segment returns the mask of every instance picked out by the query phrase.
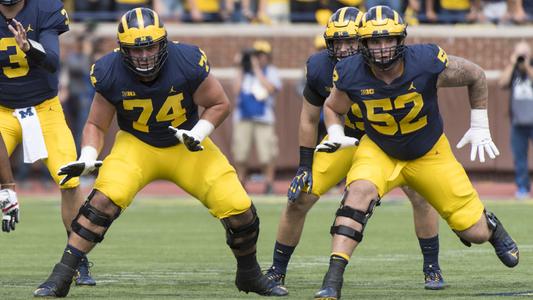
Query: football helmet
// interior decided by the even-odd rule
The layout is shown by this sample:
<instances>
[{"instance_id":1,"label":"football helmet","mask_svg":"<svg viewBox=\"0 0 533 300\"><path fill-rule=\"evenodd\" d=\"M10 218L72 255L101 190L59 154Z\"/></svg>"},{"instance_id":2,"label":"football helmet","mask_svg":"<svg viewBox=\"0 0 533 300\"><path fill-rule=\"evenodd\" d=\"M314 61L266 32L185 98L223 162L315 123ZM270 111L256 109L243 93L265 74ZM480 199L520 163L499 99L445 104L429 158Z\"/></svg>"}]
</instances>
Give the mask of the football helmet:
<instances>
[{"instance_id":1,"label":"football helmet","mask_svg":"<svg viewBox=\"0 0 533 300\"><path fill-rule=\"evenodd\" d=\"M23 0L0 0L0 3L1 5L10 6L14 5L22 1Z\"/></svg>"},{"instance_id":2,"label":"football helmet","mask_svg":"<svg viewBox=\"0 0 533 300\"><path fill-rule=\"evenodd\" d=\"M326 43L326 47L329 55L338 58L343 58L355 54L357 51L357 43L354 43L354 47L350 48L346 53L340 53L335 50L334 42L340 40L357 40L358 27L363 15L357 8L351 7L344 7L339 9L334 13L332 14L327 23L325 32L324 33L324 38Z\"/></svg>"},{"instance_id":3,"label":"football helmet","mask_svg":"<svg viewBox=\"0 0 533 300\"><path fill-rule=\"evenodd\" d=\"M162 67L168 56L167 41L167 33L161 20L156 12L147 8L136 8L127 12L122 16L118 26L118 35L117 33L118 43L126 66L136 74L142 77L152 77L156 75ZM157 53L150 55L132 55L132 51L138 54L141 52L149 52L156 44L159 47Z\"/></svg>"},{"instance_id":4,"label":"football helmet","mask_svg":"<svg viewBox=\"0 0 533 300\"><path fill-rule=\"evenodd\" d=\"M404 40L407 35L406 24L399 14L388 6L374 6L363 15L358 31L360 46L360 51L364 58L366 63L377 67L383 70L389 69L395 62L402 58L405 50ZM377 49L369 49L368 42L371 39L387 38L388 37L394 37L398 40L395 46L388 47Z\"/></svg>"}]
</instances>

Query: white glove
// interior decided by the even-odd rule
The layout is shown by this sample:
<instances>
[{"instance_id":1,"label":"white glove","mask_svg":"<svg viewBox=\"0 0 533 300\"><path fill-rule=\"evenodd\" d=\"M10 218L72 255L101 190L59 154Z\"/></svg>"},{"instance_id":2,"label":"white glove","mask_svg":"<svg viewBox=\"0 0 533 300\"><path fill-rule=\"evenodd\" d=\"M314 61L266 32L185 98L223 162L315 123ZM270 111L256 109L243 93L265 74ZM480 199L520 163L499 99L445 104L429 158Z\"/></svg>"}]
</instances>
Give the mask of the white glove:
<instances>
[{"instance_id":1,"label":"white glove","mask_svg":"<svg viewBox=\"0 0 533 300\"><path fill-rule=\"evenodd\" d=\"M212 133L215 127L212 123L204 119L200 119L194 127L190 130L179 129L171 126L167 127L177 139L186 146L188 150L193 152L200 151L204 149L200 144L204 139Z\"/></svg>"},{"instance_id":2,"label":"white glove","mask_svg":"<svg viewBox=\"0 0 533 300\"><path fill-rule=\"evenodd\" d=\"M332 153L340 149L348 147L353 147L359 145L359 140L355 138L346 136L344 133L344 127L338 124L330 125L327 130L328 134L328 140L323 141L322 143L317 146L315 151L320 152L325 152Z\"/></svg>"},{"instance_id":3,"label":"white glove","mask_svg":"<svg viewBox=\"0 0 533 300\"><path fill-rule=\"evenodd\" d=\"M58 172L58 175L67 175L60 181L60 185L62 185L69 181L72 178L77 177L88 174L93 171L97 169L102 165L102 161L97 160L98 152L94 147L90 146L86 146L82 148L80 157L77 161L69 163L61 167Z\"/></svg>"},{"instance_id":4,"label":"white glove","mask_svg":"<svg viewBox=\"0 0 533 300\"><path fill-rule=\"evenodd\" d=\"M478 153L479 159L481 163L485 162L485 151L491 159L495 159L500 153L496 146L492 140L489 127L487 111L486 109L471 109L471 126L457 145L457 148L461 148L470 142L472 144L470 160L474 162Z\"/></svg>"},{"instance_id":5,"label":"white glove","mask_svg":"<svg viewBox=\"0 0 533 300\"><path fill-rule=\"evenodd\" d=\"M11 230L15 230L15 224L19 222L19 204L17 200L16 192L10 189L2 189L0 192L0 208L2 211L2 231L6 232L10 232Z\"/></svg>"}]
</instances>

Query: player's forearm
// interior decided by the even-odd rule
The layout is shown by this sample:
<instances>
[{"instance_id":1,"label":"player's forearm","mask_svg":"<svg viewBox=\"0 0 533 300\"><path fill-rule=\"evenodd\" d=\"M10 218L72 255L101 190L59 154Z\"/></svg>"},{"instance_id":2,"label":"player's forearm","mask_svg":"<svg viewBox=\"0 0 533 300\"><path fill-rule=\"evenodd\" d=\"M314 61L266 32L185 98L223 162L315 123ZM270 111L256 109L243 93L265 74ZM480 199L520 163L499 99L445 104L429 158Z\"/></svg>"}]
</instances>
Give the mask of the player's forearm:
<instances>
[{"instance_id":1,"label":"player's forearm","mask_svg":"<svg viewBox=\"0 0 533 300\"><path fill-rule=\"evenodd\" d=\"M98 154L99 154L103 148L105 135L105 130L99 127L95 124L88 121L85 126L83 131L82 144L82 148L89 146L95 148Z\"/></svg>"},{"instance_id":2,"label":"player's forearm","mask_svg":"<svg viewBox=\"0 0 533 300\"><path fill-rule=\"evenodd\" d=\"M58 69L59 65L59 40L57 34L54 32L49 31L45 31L39 35L39 39L38 44L33 43L30 49L26 53L28 60L37 65L41 67L47 71L51 73L55 73ZM43 47L40 50L39 44Z\"/></svg>"},{"instance_id":3,"label":"player's forearm","mask_svg":"<svg viewBox=\"0 0 533 300\"><path fill-rule=\"evenodd\" d=\"M311 148L315 147L317 143L318 124L320 120L320 107L312 105L304 98L300 116L299 135L299 142L300 146Z\"/></svg>"},{"instance_id":4,"label":"player's forearm","mask_svg":"<svg viewBox=\"0 0 533 300\"><path fill-rule=\"evenodd\" d=\"M326 128L328 128L333 125L343 125L342 121L344 120L344 116L334 111L327 103L324 106L324 116L325 120Z\"/></svg>"}]
</instances>

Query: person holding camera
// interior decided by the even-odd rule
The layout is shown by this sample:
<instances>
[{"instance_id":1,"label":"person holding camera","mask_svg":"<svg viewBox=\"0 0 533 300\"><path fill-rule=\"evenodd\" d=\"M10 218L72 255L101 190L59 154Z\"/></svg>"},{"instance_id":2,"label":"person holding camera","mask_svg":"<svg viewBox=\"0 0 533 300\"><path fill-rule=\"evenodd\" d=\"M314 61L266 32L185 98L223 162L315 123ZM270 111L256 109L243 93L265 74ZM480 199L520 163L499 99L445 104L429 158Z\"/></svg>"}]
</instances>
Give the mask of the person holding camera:
<instances>
[{"instance_id":1,"label":"person holding camera","mask_svg":"<svg viewBox=\"0 0 533 300\"><path fill-rule=\"evenodd\" d=\"M531 59L531 48L525 41L521 41L515 47L514 51L508 64L502 73L499 81L500 87L510 89L511 144L515 170L515 182L518 188L514 196L518 199L524 199L529 198L530 186L528 163L528 150L529 140L533 140L533 62Z\"/></svg>"},{"instance_id":2,"label":"person holding camera","mask_svg":"<svg viewBox=\"0 0 533 300\"><path fill-rule=\"evenodd\" d=\"M281 81L276 68L272 64L272 46L265 40L256 40L251 49L244 49L240 56L240 66L234 84L234 92L237 96L237 103L235 109L232 151L236 169L240 180L244 185L247 175L249 158L252 142L255 142L257 155L265 181L265 193L272 193L275 171L275 160L278 154L278 144L274 126L275 122L274 107L275 95L281 88Z\"/></svg>"}]
</instances>

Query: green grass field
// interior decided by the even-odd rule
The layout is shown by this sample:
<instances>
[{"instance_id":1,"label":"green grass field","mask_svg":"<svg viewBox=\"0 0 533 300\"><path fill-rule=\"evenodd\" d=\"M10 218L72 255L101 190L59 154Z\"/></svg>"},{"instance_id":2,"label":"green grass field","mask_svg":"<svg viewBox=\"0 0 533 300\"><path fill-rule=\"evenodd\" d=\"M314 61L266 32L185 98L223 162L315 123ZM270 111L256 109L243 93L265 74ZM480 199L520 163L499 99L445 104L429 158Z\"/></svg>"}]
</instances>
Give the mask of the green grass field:
<instances>
[{"instance_id":1,"label":"green grass field","mask_svg":"<svg viewBox=\"0 0 533 300\"><path fill-rule=\"evenodd\" d=\"M75 299L229 299L261 298L251 294L239 293L234 286L235 261L226 245L223 227L197 202L189 198L165 199L140 198L112 225L103 242L89 255L95 266L91 270L98 283L96 287L72 287L69 297ZM378 207L365 232L365 239L354 255L345 274L342 299L503 299L533 295L533 202L487 202L487 207L496 213L519 244L521 262L515 269L508 269L500 263L489 244L465 248L445 224L441 222L440 239L440 263L450 288L440 291L427 291L423 289L422 258L414 231L410 204L405 201L390 201ZM0 235L0 300L30 299L33 290L44 280L60 257L65 244L65 234L60 218L59 200L50 198L23 199L20 225L14 233ZM286 282L292 299L310 299L320 286L327 267L330 244L329 227L338 204L338 197L329 197L318 203L308 217L303 238L293 257ZM263 268L269 267L280 212L285 203L285 197L254 197L261 219L261 234L259 242L258 257Z\"/></svg>"}]
</instances>

